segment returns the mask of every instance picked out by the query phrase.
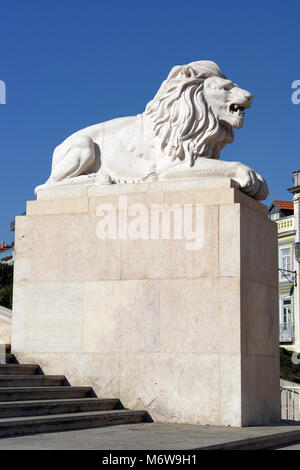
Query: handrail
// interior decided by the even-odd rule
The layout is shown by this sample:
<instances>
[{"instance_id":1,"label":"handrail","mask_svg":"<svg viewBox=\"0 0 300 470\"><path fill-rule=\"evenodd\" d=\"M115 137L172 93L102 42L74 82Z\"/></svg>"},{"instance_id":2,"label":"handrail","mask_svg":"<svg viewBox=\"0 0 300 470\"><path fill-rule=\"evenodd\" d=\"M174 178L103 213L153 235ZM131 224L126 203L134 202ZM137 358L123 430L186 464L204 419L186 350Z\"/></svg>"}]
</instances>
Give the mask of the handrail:
<instances>
[{"instance_id":1,"label":"handrail","mask_svg":"<svg viewBox=\"0 0 300 470\"><path fill-rule=\"evenodd\" d=\"M290 420L300 420L300 386L280 386L281 398L281 404L282 416L285 408L285 419ZM285 392L285 401L283 398L283 392ZM299 397L295 397L296 394ZM298 406L296 405L298 401Z\"/></svg>"}]
</instances>

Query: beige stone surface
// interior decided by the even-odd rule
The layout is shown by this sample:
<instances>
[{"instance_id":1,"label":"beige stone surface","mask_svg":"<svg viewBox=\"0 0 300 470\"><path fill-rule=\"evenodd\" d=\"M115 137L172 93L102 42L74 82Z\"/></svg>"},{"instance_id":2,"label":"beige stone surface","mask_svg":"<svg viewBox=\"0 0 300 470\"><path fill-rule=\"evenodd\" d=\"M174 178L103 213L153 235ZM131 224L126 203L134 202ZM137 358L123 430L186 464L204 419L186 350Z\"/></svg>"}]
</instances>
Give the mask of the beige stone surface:
<instances>
[{"instance_id":1,"label":"beige stone surface","mask_svg":"<svg viewBox=\"0 0 300 470\"><path fill-rule=\"evenodd\" d=\"M45 186L37 191L37 199L40 201L63 199L82 198L87 198L89 189L91 187L91 183L87 183L85 184L80 184L64 185L60 184L54 185L50 189Z\"/></svg>"},{"instance_id":2,"label":"beige stone surface","mask_svg":"<svg viewBox=\"0 0 300 470\"><path fill-rule=\"evenodd\" d=\"M242 378L242 423L247 426L263 424L267 422L278 422L280 415L280 392L279 379L280 371L279 358L274 355L243 354L241 362Z\"/></svg>"},{"instance_id":3,"label":"beige stone surface","mask_svg":"<svg viewBox=\"0 0 300 470\"><path fill-rule=\"evenodd\" d=\"M145 352L154 352L160 350L160 286L158 281L139 281L134 280L130 281L111 281L86 283L84 295L85 302L84 306L83 337L83 352L113 352L117 353L130 352L136 353ZM95 329L95 325L99 325L100 329Z\"/></svg>"},{"instance_id":4,"label":"beige stone surface","mask_svg":"<svg viewBox=\"0 0 300 470\"><path fill-rule=\"evenodd\" d=\"M120 240L99 240L96 233L97 219L95 214L86 213L82 214L59 214L54 217L50 215L33 217L33 237L31 275L31 279L37 281L82 281L120 278Z\"/></svg>"},{"instance_id":5,"label":"beige stone surface","mask_svg":"<svg viewBox=\"0 0 300 470\"><path fill-rule=\"evenodd\" d=\"M219 359L217 354L203 354L199 355L191 354L163 353L139 355L135 367L135 356L125 355L121 356L121 372L120 395L128 406L136 409L141 407L149 410L150 415L154 417L157 422L170 422L183 423L192 422L196 424L210 424L220 420L220 414L218 400L220 391L219 382ZM131 394L128 384L128 376L131 376L131 383L136 394ZM202 373L209 368L210 374Z\"/></svg>"},{"instance_id":6,"label":"beige stone surface","mask_svg":"<svg viewBox=\"0 0 300 470\"><path fill-rule=\"evenodd\" d=\"M161 283L160 305L161 325L160 335L161 339L161 350L166 352L187 353L240 353L240 326L239 317L240 313L239 284L239 279L233 278L204 277L199 279L168 280Z\"/></svg>"},{"instance_id":7,"label":"beige stone surface","mask_svg":"<svg viewBox=\"0 0 300 470\"><path fill-rule=\"evenodd\" d=\"M278 290L274 287L272 288L268 285L247 279L242 281L242 290L241 294L242 308L242 344L241 348L243 353L248 354L255 354L272 356L275 351L279 349L279 338L277 334L279 330L279 318L273 314L277 307L277 298Z\"/></svg>"},{"instance_id":8,"label":"beige stone surface","mask_svg":"<svg viewBox=\"0 0 300 470\"><path fill-rule=\"evenodd\" d=\"M218 242L218 267L219 275L227 277L229 276L240 277L241 269L240 246L241 242L240 223L240 214L241 208L240 204L231 204L229 205L225 205L219 206L219 219Z\"/></svg>"},{"instance_id":9,"label":"beige stone surface","mask_svg":"<svg viewBox=\"0 0 300 470\"><path fill-rule=\"evenodd\" d=\"M48 352L68 352L81 351L82 339L82 322L83 288L82 284L75 282L15 282L14 287L13 312L13 336L12 340L17 342L21 340L21 351Z\"/></svg>"},{"instance_id":10,"label":"beige stone surface","mask_svg":"<svg viewBox=\"0 0 300 470\"><path fill-rule=\"evenodd\" d=\"M88 199L83 197L84 198L76 198L52 200L42 200L37 202L35 201L28 201L27 204L26 211L27 215L41 215L48 214L81 213L87 212L88 208Z\"/></svg>"},{"instance_id":11,"label":"beige stone surface","mask_svg":"<svg viewBox=\"0 0 300 470\"><path fill-rule=\"evenodd\" d=\"M187 239L177 240L121 240L121 279L146 279L150 278L159 279L182 278L197 278L201 276L209 276L212 271L218 271L218 206L204 206L204 211L203 225L201 224L201 230L203 230L203 244L199 250L186 250ZM215 227L215 231L207 230L207 227Z\"/></svg>"},{"instance_id":12,"label":"beige stone surface","mask_svg":"<svg viewBox=\"0 0 300 470\"><path fill-rule=\"evenodd\" d=\"M197 178L190 180L177 180L165 182L159 182L119 185L65 185L62 183L54 188L48 189L44 187L37 192L37 201L27 201L27 215L34 215L43 214L85 212L88 206L88 210L94 212L100 204L109 202L117 207L119 196L127 196L130 202L131 197L136 202L164 202L172 204L174 202L178 203L177 193L180 192L180 202L189 202L207 204L227 204L235 202L238 199L243 197L242 193L230 190L239 186L233 179L225 178L209 178L202 180ZM245 195L248 205L253 201ZM261 203L260 208L264 207Z\"/></svg>"},{"instance_id":13,"label":"beige stone surface","mask_svg":"<svg viewBox=\"0 0 300 470\"><path fill-rule=\"evenodd\" d=\"M277 287L277 283L278 273L274 266L278 266L278 248L274 245L273 241L277 233L277 229L276 224L266 218L264 213L257 212L250 207L245 205L241 205L241 220L240 224L241 230L241 265L242 269L241 273L242 277L246 277L255 281Z\"/></svg>"},{"instance_id":14,"label":"beige stone surface","mask_svg":"<svg viewBox=\"0 0 300 470\"><path fill-rule=\"evenodd\" d=\"M154 420L160 422L241 426L274 422L280 419L278 343L278 320L276 226L266 218L266 207L242 194L227 180L218 183L214 189L184 182L154 183L135 185L122 185L122 195L127 197L128 204L142 204L149 209L151 204L203 204L203 242L197 251L186 251L186 240L100 240L97 236L98 209L100 204L110 204L110 210L119 216L125 213L119 206L119 193L113 185L102 191L90 188L72 200L61 193L61 199L51 200L49 195L30 204L27 217L17 217L13 328L12 347L19 360L40 363L46 373L65 374L73 385L91 385L100 397L118 396L126 407L147 409Z\"/></svg>"},{"instance_id":15,"label":"beige stone surface","mask_svg":"<svg viewBox=\"0 0 300 470\"><path fill-rule=\"evenodd\" d=\"M12 325L11 310L8 309L4 307L0 306L0 346L4 344L10 344L11 342L11 329Z\"/></svg>"},{"instance_id":16,"label":"beige stone surface","mask_svg":"<svg viewBox=\"0 0 300 470\"><path fill-rule=\"evenodd\" d=\"M118 196L122 194L132 194L136 195L141 193L150 192L153 194L159 192L167 193L172 192L198 190L209 190L214 193L217 188L227 189L230 188L238 188L239 184L228 177L201 179L197 178L185 180L176 180L164 182L159 182L139 183L120 185L98 185L91 182L74 184L70 184L71 181L53 184L51 188L46 186L40 187L37 191L37 198L39 201L46 200L50 200L80 198L88 197L90 199L106 196Z\"/></svg>"},{"instance_id":17,"label":"beige stone surface","mask_svg":"<svg viewBox=\"0 0 300 470\"><path fill-rule=\"evenodd\" d=\"M241 361L241 357L239 353L221 353L219 356L219 387L220 391L219 395L220 421L227 425L240 427L245 424L244 421L242 405L244 403L244 399L241 388L241 370L242 366ZM255 417L255 411L253 415Z\"/></svg>"}]
</instances>

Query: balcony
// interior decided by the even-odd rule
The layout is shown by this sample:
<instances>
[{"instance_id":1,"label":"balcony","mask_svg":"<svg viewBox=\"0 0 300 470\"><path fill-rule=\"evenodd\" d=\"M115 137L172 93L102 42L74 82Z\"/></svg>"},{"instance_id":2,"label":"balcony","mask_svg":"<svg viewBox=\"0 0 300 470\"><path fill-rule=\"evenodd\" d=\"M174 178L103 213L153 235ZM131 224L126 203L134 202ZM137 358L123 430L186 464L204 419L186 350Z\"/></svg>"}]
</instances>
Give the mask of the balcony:
<instances>
[{"instance_id":1,"label":"balcony","mask_svg":"<svg viewBox=\"0 0 300 470\"><path fill-rule=\"evenodd\" d=\"M280 343L292 343L294 340L294 323L280 323Z\"/></svg>"},{"instance_id":2,"label":"balcony","mask_svg":"<svg viewBox=\"0 0 300 470\"><path fill-rule=\"evenodd\" d=\"M280 219L277 221L278 233L286 232L295 230L295 223L294 216L288 216L290 217L285 217Z\"/></svg>"}]
</instances>

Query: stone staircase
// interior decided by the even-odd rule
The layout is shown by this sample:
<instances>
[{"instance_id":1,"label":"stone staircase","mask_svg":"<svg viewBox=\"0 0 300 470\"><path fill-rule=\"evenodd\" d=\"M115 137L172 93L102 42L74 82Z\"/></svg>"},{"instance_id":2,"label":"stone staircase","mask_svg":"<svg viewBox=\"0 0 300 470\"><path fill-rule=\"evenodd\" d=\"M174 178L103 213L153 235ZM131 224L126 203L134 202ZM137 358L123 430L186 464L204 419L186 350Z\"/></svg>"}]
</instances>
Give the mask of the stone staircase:
<instances>
[{"instance_id":1,"label":"stone staircase","mask_svg":"<svg viewBox=\"0 0 300 470\"><path fill-rule=\"evenodd\" d=\"M97 398L91 387L85 386L81 387L70 386L65 376L58 375L56 376L44 375L39 365L35 364L19 364L16 358L10 351L10 346L6 346L6 364L0 364L0 438L18 436L22 435L73 430L132 423L138 423L151 420L146 411L132 411L125 409L118 398L107 398L103 399Z\"/></svg>"}]
</instances>

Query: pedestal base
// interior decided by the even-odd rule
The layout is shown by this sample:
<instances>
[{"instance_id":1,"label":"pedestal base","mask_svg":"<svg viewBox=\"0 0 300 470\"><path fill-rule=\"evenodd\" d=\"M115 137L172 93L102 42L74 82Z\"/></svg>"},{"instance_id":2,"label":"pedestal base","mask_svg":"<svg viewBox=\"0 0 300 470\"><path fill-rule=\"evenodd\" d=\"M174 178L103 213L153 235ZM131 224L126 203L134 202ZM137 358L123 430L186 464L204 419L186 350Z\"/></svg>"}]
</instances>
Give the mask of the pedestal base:
<instances>
[{"instance_id":1,"label":"pedestal base","mask_svg":"<svg viewBox=\"0 0 300 470\"><path fill-rule=\"evenodd\" d=\"M280 420L277 243L276 225L267 219L267 208L241 193L230 180L221 180L205 186L198 181L113 186L98 188L94 186L79 187L41 194L39 200L27 204L27 215L16 219L14 306L12 348L20 361L33 361L39 363L47 374L65 374L73 385L91 385L100 397L119 397L125 406L132 409L146 409L156 422L242 426L272 423ZM170 229L152 220L158 210L172 207ZM147 239L144 226L147 212ZM103 240L105 229L110 238ZM182 224L182 238L177 240ZM117 231L113 226L117 218Z\"/></svg>"}]
</instances>

